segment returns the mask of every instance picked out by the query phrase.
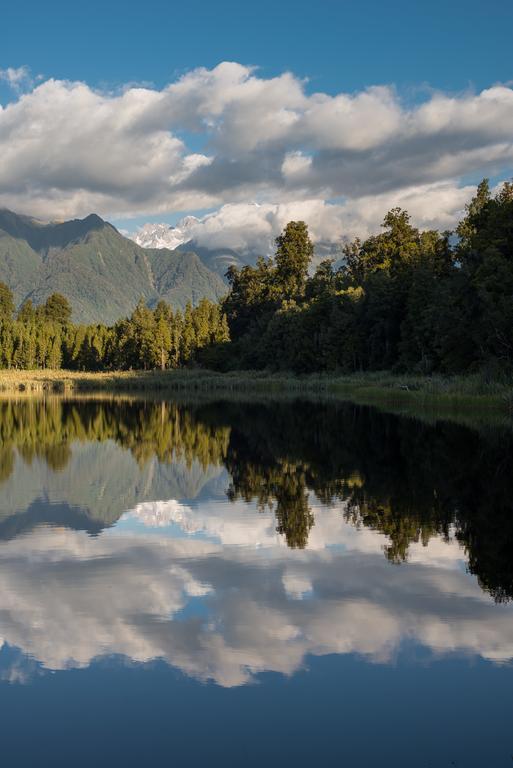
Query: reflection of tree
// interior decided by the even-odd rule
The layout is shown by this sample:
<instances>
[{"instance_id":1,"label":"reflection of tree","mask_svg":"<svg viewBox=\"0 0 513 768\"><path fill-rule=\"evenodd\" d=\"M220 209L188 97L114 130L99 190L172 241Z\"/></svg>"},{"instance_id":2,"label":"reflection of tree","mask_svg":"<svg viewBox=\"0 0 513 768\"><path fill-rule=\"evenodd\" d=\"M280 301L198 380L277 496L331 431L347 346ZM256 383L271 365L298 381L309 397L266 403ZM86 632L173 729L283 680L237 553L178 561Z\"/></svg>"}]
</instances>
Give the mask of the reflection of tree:
<instances>
[{"instance_id":1,"label":"reflection of tree","mask_svg":"<svg viewBox=\"0 0 513 768\"><path fill-rule=\"evenodd\" d=\"M313 518L306 501L306 491L312 491L326 505L337 499L346 501L345 514L347 521L383 532L390 539L384 553L393 563L407 560L410 543L419 542L426 545L434 534L447 540L452 530L467 552L470 570L497 601L513 598L513 436L508 429L479 432L450 423L431 425L407 418L402 419L371 409L340 403L296 402L258 405L223 403L202 411L201 418L233 425L226 460L232 479L231 497L257 500L262 506L274 500L280 531L302 530L302 534L296 538L289 533L287 539L305 544ZM303 495L287 494L286 488L303 488ZM279 508L283 497L289 504Z\"/></svg>"},{"instance_id":2,"label":"reflection of tree","mask_svg":"<svg viewBox=\"0 0 513 768\"><path fill-rule=\"evenodd\" d=\"M272 418L279 418L281 411L279 407L270 410L261 406L248 404L242 405L223 403L217 410L207 409L201 412L204 418L232 425L225 463L232 479L228 494L230 499L242 498L246 501L256 500L261 511L273 509L277 523L277 532L283 535L291 548L303 548L307 545L309 533L314 523L314 517L308 502L308 490L312 487L309 465L301 460L301 451L294 450L294 430L298 427L297 412L286 404L287 424L282 425L286 430L285 439L289 438L292 448L290 452L274 441L275 427Z\"/></svg>"},{"instance_id":3,"label":"reflection of tree","mask_svg":"<svg viewBox=\"0 0 513 768\"><path fill-rule=\"evenodd\" d=\"M309 532L314 522L314 518L308 503L308 494L304 470L301 466L277 460L275 466L271 467L262 465L258 466L248 460L240 460L241 452L237 452L238 460L233 462L233 456L227 456L227 465L232 477L232 482L228 491L229 498L233 501L239 498L249 501L255 498L261 511L265 511L266 508L273 509L277 520L277 532L285 536L288 546L292 548L304 548L308 541Z\"/></svg>"},{"instance_id":4,"label":"reflection of tree","mask_svg":"<svg viewBox=\"0 0 513 768\"><path fill-rule=\"evenodd\" d=\"M388 502L381 503L373 499L362 498L358 503L357 499L364 494L356 494L351 496L345 515L346 520L358 527L363 526L380 531L389 537L390 543L385 548L385 554L390 561L398 563L406 560L410 544L421 542L425 547L433 535L444 533L443 526L433 519L427 520L421 520L418 516L399 512Z\"/></svg>"},{"instance_id":5,"label":"reflection of tree","mask_svg":"<svg viewBox=\"0 0 513 768\"><path fill-rule=\"evenodd\" d=\"M278 484L276 491L276 508L275 512L278 524L277 532L284 535L289 547L302 549L306 546L310 529L314 523L314 517L308 503L308 494L305 487L304 478L294 474L284 474L284 481Z\"/></svg>"},{"instance_id":6,"label":"reflection of tree","mask_svg":"<svg viewBox=\"0 0 513 768\"><path fill-rule=\"evenodd\" d=\"M12 446L8 444L2 444L0 447L0 483L1 483L8 479L12 473L14 466L14 452Z\"/></svg>"},{"instance_id":7,"label":"reflection of tree","mask_svg":"<svg viewBox=\"0 0 513 768\"><path fill-rule=\"evenodd\" d=\"M131 452L139 463L143 464L155 456L161 461L169 463L176 459L185 460L189 467L194 459L205 468L210 465L221 465L227 450L229 427L213 427L198 420L190 410L177 404L161 403L133 403L126 401L69 401L52 399L46 400L5 401L0 403L0 482L8 478L14 466L13 447L28 464L35 458L43 458L53 470L64 469L71 455L71 444L76 441L84 442L112 440Z\"/></svg>"},{"instance_id":8,"label":"reflection of tree","mask_svg":"<svg viewBox=\"0 0 513 768\"><path fill-rule=\"evenodd\" d=\"M53 399L0 402L0 482L5 481L13 471L16 452L25 462L44 458L53 469L62 469L69 459L72 442L112 440L130 451L141 465L155 456L160 462L185 461L188 466L195 460L203 467L225 465L231 476L230 499L255 500L262 511L274 510L278 529L291 548L305 548L314 520L308 497L313 492L325 505L343 499L346 520L385 533L389 540L384 553L393 562L405 561L412 542L427 544L435 533L447 539L452 530L467 552L469 569L497 601L513 598L513 436L509 430L476 431L449 423L431 425L343 403L288 402L256 404L229 402L184 405L175 403L133 402L123 400L79 402Z\"/></svg>"}]
</instances>

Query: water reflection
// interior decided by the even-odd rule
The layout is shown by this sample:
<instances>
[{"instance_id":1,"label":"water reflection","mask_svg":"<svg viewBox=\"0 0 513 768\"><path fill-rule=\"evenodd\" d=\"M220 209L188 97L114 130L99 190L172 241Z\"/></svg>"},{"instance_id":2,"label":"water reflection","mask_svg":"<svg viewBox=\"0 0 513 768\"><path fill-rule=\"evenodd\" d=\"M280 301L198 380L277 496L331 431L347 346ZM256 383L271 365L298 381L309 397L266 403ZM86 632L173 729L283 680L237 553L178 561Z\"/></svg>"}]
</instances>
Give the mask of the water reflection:
<instances>
[{"instance_id":1,"label":"water reflection","mask_svg":"<svg viewBox=\"0 0 513 768\"><path fill-rule=\"evenodd\" d=\"M376 661L391 661L406 643L434 654L459 652L503 662L513 657L512 515L513 455L509 431L476 431L449 423L427 424L345 404L301 402L269 403L206 402L189 404L118 401L52 401L0 402L0 538L0 634L5 644L22 650L26 668L18 655L3 677L19 680L41 666L51 669L85 666L100 655L120 654L138 662L161 658L194 677L228 686L241 685L267 669L289 674L302 667L309 655L357 653Z\"/></svg>"}]
</instances>

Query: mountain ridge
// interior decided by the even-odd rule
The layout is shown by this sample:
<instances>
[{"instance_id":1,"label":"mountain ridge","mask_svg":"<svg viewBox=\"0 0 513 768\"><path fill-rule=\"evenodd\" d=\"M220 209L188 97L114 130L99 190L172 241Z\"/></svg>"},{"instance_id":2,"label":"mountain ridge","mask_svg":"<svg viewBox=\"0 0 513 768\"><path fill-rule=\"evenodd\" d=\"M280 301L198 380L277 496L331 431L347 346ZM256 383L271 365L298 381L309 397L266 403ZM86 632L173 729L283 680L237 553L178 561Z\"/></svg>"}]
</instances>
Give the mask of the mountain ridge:
<instances>
[{"instance_id":1,"label":"mountain ridge","mask_svg":"<svg viewBox=\"0 0 513 768\"><path fill-rule=\"evenodd\" d=\"M250 251L246 252L241 252L229 247L208 247L195 241L193 227L201 222L199 218L192 216L185 216L175 227L162 223L147 223L128 236L132 240L142 247L157 250L169 248L185 252L191 251L197 254L205 265L224 280L229 266L240 268L247 264L254 264L258 256L263 254Z\"/></svg>"},{"instance_id":2,"label":"mountain ridge","mask_svg":"<svg viewBox=\"0 0 513 768\"><path fill-rule=\"evenodd\" d=\"M204 244L204 236L197 237L200 225L206 220L191 216L186 216L173 226L165 223L147 223L141 226L138 230L127 235L131 239L142 247L155 249L172 248L178 250L195 252L207 267L226 280L227 267L234 266L240 268L246 265L255 265L259 257L267 258L271 255L274 241L272 237L266 247L253 246L235 247L217 244L213 246ZM322 260L331 259L337 267L342 263L341 250L342 241L318 240L314 242L314 255L312 261L312 268L316 267ZM229 229L226 238L230 239Z\"/></svg>"},{"instance_id":3,"label":"mountain ridge","mask_svg":"<svg viewBox=\"0 0 513 768\"><path fill-rule=\"evenodd\" d=\"M197 254L189 250L152 249L144 248L122 234L111 224L94 213L82 219L45 223L6 209L0 209L0 279L12 289L17 307L29 298L36 304L43 303L50 294L57 291L66 296L73 308L73 321L85 323L111 323L130 314L141 297L152 307L162 298L181 310L189 300L195 305L203 296L215 301L222 296L226 289L221 277L203 263Z\"/></svg>"}]
</instances>

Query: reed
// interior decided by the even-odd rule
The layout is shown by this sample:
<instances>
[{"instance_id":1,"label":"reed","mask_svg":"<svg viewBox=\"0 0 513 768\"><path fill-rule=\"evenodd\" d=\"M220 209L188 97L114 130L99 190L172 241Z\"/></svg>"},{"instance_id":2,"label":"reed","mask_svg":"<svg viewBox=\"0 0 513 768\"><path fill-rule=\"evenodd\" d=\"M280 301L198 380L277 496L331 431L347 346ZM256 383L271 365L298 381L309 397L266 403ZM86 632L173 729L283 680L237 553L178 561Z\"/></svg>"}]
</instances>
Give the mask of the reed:
<instances>
[{"instance_id":1,"label":"reed","mask_svg":"<svg viewBox=\"0 0 513 768\"><path fill-rule=\"evenodd\" d=\"M513 411L513 379L489 380L481 374L454 377L397 375L386 372L372 372L347 375L310 375L300 376L291 374L248 371L221 373L200 369L184 369L164 371L135 371L100 373L90 373L61 370L40 370L28 371L0 370L0 392L23 392L150 391L270 392L322 393L366 401L389 401L419 403L433 401L453 406L498 408L505 411Z\"/></svg>"}]
</instances>

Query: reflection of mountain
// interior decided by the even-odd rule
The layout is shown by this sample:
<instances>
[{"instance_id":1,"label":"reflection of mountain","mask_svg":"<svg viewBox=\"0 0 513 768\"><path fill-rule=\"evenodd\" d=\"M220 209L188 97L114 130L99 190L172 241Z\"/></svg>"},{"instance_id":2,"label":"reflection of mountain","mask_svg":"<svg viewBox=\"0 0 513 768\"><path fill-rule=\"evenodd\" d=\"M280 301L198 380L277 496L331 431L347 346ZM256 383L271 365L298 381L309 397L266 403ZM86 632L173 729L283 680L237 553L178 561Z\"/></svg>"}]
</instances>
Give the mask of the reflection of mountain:
<instances>
[{"instance_id":1,"label":"reflection of mountain","mask_svg":"<svg viewBox=\"0 0 513 768\"><path fill-rule=\"evenodd\" d=\"M206 497L216 482L216 494L227 482L225 468L231 479L227 497L232 500L255 501L263 514L276 516L275 528L292 548L305 549L316 525L310 499L311 491L324 503L344 502L343 512L352 524L387 534L385 553L392 562L405 562L414 543L426 544L434 537L447 537L451 528L466 550L470 569L497 601L513 597L513 518L510 507L513 496L513 438L510 430L481 432L443 422L434 426L343 403L283 402L250 403L224 402L188 404L114 401L70 402L56 400L0 404L0 475L3 517L26 510L36 499L47 498L51 502L65 502L89 516L93 524L112 524L123 511L147 501Z\"/></svg>"},{"instance_id":2,"label":"reflection of mountain","mask_svg":"<svg viewBox=\"0 0 513 768\"><path fill-rule=\"evenodd\" d=\"M193 499L211 483L223 483L224 472L221 460L227 430L223 428L211 430L189 421L187 414L172 407L119 404L99 403L76 404L54 400L45 401L2 402L0 408L2 447L0 451L0 537L43 522L94 531L114 523L125 510L147 499L162 498ZM62 504L70 509L67 518Z\"/></svg>"},{"instance_id":3,"label":"reflection of mountain","mask_svg":"<svg viewBox=\"0 0 513 768\"><path fill-rule=\"evenodd\" d=\"M24 510L14 514L2 513L0 517L0 540L8 540L42 525L49 524L58 527L65 527L77 530L84 530L91 534L97 534L103 529L104 524L91 517L88 510L77 507L64 502L50 501L46 498L35 498Z\"/></svg>"},{"instance_id":4,"label":"reflection of mountain","mask_svg":"<svg viewBox=\"0 0 513 768\"><path fill-rule=\"evenodd\" d=\"M37 521L96 531L115 522L124 511L147 499L169 498L194 499L210 481L216 480L223 472L222 467L210 465L205 468L196 460L189 464L179 460L166 464L153 457L140 466L132 455L111 441L99 444L73 443L70 448L70 457L65 467L58 472L49 471L45 463L37 459L28 464L18 458L14 472L2 486L2 499L0 503L0 535L15 530L22 519L29 528ZM65 514L60 505L68 505L69 515ZM12 520L13 516L19 519L15 524Z\"/></svg>"},{"instance_id":5,"label":"reflection of mountain","mask_svg":"<svg viewBox=\"0 0 513 768\"><path fill-rule=\"evenodd\" d=\"M504 602L513 595L512 561L513 440L508 430L482 433L444 423L431 426L343 403L284 402L247 403L225 402L181 404L160 402L31 400L0 402L0 638L51 669L85 666L100 655L120 654L137 661L161 658L199 680L212 679L225 686L241 685L263 670L292 673L311 655L357 653L381 663L390 660L407 642L436 655L459 652L498 661L513 659L513 606ZM18 659L6 674L13 680L30 673Z\"/></svg>"}]
</instances>

